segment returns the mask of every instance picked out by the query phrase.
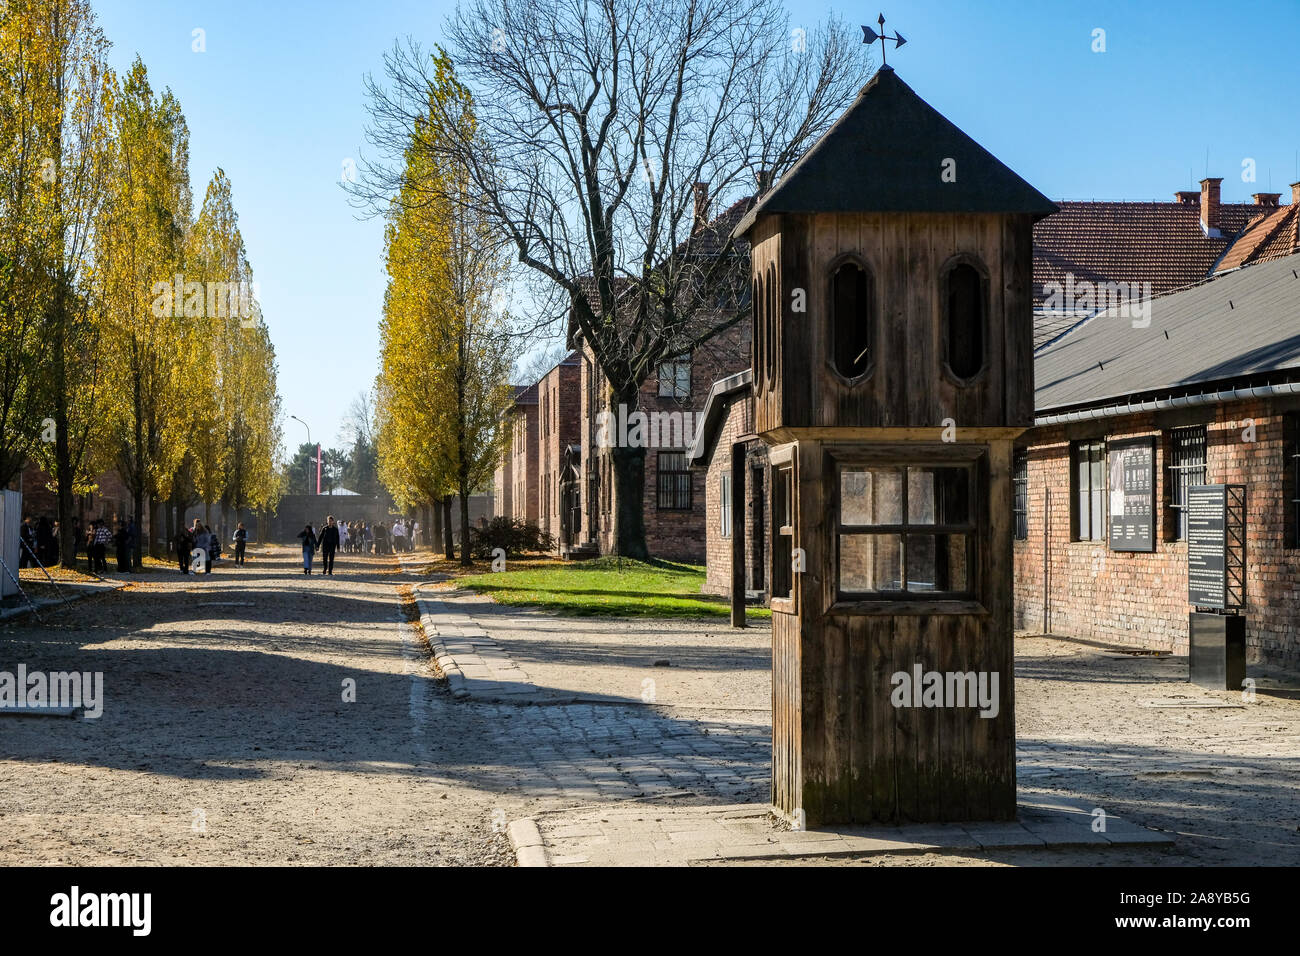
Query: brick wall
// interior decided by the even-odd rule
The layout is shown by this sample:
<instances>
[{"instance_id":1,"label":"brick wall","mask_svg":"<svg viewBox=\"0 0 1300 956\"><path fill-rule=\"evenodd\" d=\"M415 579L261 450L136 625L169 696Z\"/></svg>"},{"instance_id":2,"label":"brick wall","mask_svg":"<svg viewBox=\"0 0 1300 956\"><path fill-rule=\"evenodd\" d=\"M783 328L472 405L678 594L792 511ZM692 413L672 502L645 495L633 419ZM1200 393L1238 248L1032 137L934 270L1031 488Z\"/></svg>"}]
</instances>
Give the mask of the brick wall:
<instances>
[{"instance_id":1,"label":"brick wall","mask_svg":"<svg viewBox=\"0 0 1300 956\"><path fill-rule=\"evenodd\" d=\"M115 528L118 521L124 521L133 514L132 495L114 470L97 475L95 482L96 490L85 495L73 496L73 513L81 518L83 526L93 519L102 518ZM23 514L32 518L34 525L39 516L48 516L52 522L57 520L58 503L51 477L30 460L24 467L20 477L10 484L10 488L23 493ZM149 523L149 502L146 495L142 516L137 516L137 526L147 532Z\"/></svg>"},{"instance_id":2,"label":"brick wall","mask_svg":"<svg viewBox=\"0 0 1300 956\"><path fill-rule=\"evenodd\" d=\"M688 444L661 445L646 448L643 505L647 547L654 557L699 564L707 555L706 514L706 478L702 469L692 469L691 510L661 510L658 506L659 451L686 451ZM598 505L594 511L583 505L583 540L596 540L601 554L613 551L613 477L610 450L595 447L596 415L606 409L607 385L589 350L584 349L580 402L585 416L580 429L583 452L584 494L595 497ZM657 369L639 389L637 409L648 414L655 412L690 414L697 424L712 384L716 381L749 367L750 323L742 322L699 347L691 356L689 395L683 398L659 395L659 379Z\"/></svg>"},{"instance_id":3,"label":"brick wall","mask_svg":"<svg viewBox=\"0 0 1300 956\"><path fill-rule=\"evenodd\" d=\"M1300 551L1288 548L1288 502L1293 495L1288 470L1293 467L1283 414L1295 404L1243 402L1183 410L1175 414L1133 416L1036 429L1028 434L1028 539L1015 542L1016 627L1040 632L1043 626L1044 566L1048 572L1050 630L1054 633L1186 654L1188 641L1187 544L1170 540L1173 514L1169 502L1169 429L1204 424L1207 432L1206 482L1246 485L1247 501L1246 607L1248 655L1252 661L1300 666ZM1154 553L1111 552L1106 541L1071 541L1070 441L1097 439L1115 440L1156 435L1156 549ZM1045 548L1044 520L1048 488L1052 496ZM1255 424L1254 442L1242 438L1251 419Z\"/></svg>"},{"instance_id":4,"label":"brick wall","mask_svg":"<svg viewBox=\"0 0 1300 956\"><path fill-rule=\"evenodd\" d=\"M579 443L581 435L580 420L580 363L572 356L551 370L538 382L538 495L537 524L555 537L558 549L561 535L560 488L563 477L563 459L566 446Z\"/></svg>"},{"instance_id":5,"label":"brick wall","mask_svg":"<svg viewBox=\"0 0 1300 956\"><path fill-rule=\"evenodd\" d=\"M756 537L755 520L755 499L766 501L767 446L758 439L746 441L745 474L738 479L733 473L731 456L733 443L753 431L753 398L746 394L732 398L728 403L716 440L711 447L704 472L706 485L706 535L707 557L705 592L730 597L732 537L741 527L745 536L745 581L747 590L766 591L766 571L761 557L766 541L766 528ZM745 509L740 516L732 515L731 535L722 535L722 475L727 475L733 483L742 479L745 483Z\"/></svg>"},{"instance_id":6,"label":"brick wall","mask_svg":"<svg viewBox=\"0 0 1300 956\"><path fill-rule=\"evenodd\" d=\"M538 522L537 508L539 495L538 458L538 411L537 404L516 404L512 416L512 439L509 451L511 458L510 472L512 484L511 505L513 518L533 525Z\"/></svg>"}]
</instances>

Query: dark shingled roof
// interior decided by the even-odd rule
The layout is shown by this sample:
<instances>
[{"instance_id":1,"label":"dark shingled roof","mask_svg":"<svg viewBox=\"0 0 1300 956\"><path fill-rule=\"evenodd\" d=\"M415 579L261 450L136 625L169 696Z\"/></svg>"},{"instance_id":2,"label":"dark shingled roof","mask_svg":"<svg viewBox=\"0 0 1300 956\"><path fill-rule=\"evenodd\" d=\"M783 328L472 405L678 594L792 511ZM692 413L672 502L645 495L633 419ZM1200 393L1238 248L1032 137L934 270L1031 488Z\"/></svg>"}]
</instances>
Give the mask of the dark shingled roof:
<instances>
[{"instance_id":1,"label":"dark shingled roof","mask_svg":"<svg viewBox=\"0 0 1300 956\"><path fill-rule=\"evenodd\" d=\"M1057 211L1055 205L923 100L887 66L882 66L864 87L853 104L736 226L737 235L746 233L762 214L790 212L921 212L1028 213L1043 217ZM943 182L944 160L955 159L955 182Z\"/></svg>"},{"instance_id":2,"label":"dark shingled roof","mask_svg":"<svg viewBox=\"0 0 1300 956\"><path fill-rule=\"evenodd\" d=\"M1086 321L1037 354L1035 365L1035 406L1040 411L1108 404L1137 397L1207 389L1212 385L1249 377L1283 374L1290 378L1300 377L1300 258L1299 254L1243 268L1195 287L1150 301L1150 327L1134 328L1134 320L1108 311Z\"/></svg>"}]
</instances>

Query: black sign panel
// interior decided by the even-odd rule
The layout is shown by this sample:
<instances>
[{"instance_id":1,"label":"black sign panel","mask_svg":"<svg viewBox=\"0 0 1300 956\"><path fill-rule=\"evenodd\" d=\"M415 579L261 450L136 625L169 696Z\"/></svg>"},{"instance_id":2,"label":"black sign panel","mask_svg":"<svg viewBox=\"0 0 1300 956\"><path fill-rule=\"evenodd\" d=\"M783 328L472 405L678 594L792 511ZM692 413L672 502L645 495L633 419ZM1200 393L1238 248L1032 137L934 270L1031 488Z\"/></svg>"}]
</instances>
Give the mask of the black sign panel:
<instances>
[{"instance_id":1,"label":"black sign panel","mask_svg":"<svg viewBox=\"0 0 1300 956\"><path fill-rule=\"evenodd\" d=\"M1112 551L1150 552L1155 550L1155 438L1142 438L1108 443L1110 509L1109 514L1109 546Z\"/></svg>"},{"instance_id":2,"label":"black sign panel","mask_svg":"<svg viewBox=\"0 0 1300 956\"><path fill-rule=\"evenodd\" d=\"M1225 485L1189 486L1187 493L1188 591L1188 602L1194 606L1223 609L1227 607L1227 551L1226 526L1227 506Z\"/></svg>"}]
</instances>

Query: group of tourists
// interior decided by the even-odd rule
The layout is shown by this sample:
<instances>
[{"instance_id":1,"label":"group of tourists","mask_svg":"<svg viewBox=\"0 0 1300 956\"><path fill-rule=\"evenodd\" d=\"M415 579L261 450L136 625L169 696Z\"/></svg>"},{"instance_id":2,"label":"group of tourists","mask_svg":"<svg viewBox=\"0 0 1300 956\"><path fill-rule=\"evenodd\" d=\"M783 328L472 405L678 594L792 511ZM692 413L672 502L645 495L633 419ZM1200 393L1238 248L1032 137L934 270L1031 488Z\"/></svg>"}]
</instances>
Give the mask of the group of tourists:
<instances>
[{"instance_id":1,"label":"group of tourists","mask_svg":"<svg viewBox=\"0 0 1300 956\"><path fill-rule=\"evenodd\" d=\"M30 517L23 518L20 530L20 568L35 567L38 561L42 566L49 566L58 562L58 523L51 520L48 516L42 515L33 527Z\"/></svg>"},{"instance_id":2,"label":"group of tourists","mask_svg":"<svg viewBox=\"0 0 1300 956\"><path fill-rule=\"evenodd\" d=\"M302 546L304 574L312 574L316 551L321 552L321 573L332 575L335 554L340 551L345 553L382 555L414 551L421 531L419 521L398 518L390 526L381 521L372 524L362 521L340 522L331 514L319 530L309 523L297 534Z\"/></svg>"},{"instance_id":3,"label":"group of tourists","mask_svg":"<svg viewBox=\"0 0 1300 956\"><path fill-rule=\"evenodd\" d=\"M134 518L116 521L116 531L108 519L95 517L84 528L78 516L72 520L72 534L74 545L74 559L85 548L88 572L92 574L108 573L108 553L110 546L114 548L117 572L131 573L138 534ZM59 524L42 515L33 526L30 518L24 518L20 530L20 568L40 566L49 567L59 563Z\"/></svg>"},{"instance_id":4,"label":"group of tourists","mask_svg":"<svg viewBox=\"0 0 1300 956\"><path fill-rule=\"evenodd\" d=\"M221 558L222 552L221 536L195 517L191 528L182 527L173 541L173 545L181 573L188 574L193 570L198 574L198 566L201 561L204 574L211 574L212 564ZM247 533L245 526L241 521L234 532L234 562L238 567L245 564Z\"/></svg>"}]
</instances>

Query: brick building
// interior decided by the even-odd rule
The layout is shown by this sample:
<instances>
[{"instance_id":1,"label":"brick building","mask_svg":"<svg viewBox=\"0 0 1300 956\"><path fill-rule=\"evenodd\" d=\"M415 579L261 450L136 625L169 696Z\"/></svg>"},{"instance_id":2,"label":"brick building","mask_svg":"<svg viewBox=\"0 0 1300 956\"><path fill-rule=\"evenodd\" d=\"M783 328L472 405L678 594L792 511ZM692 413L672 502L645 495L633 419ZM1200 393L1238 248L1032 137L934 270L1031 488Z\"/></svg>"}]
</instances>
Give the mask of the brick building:
<instances>
[{"instance_id":1,"label":"brick building","mask_svg":"<svg viewBox=\"0 0 1300 956\"><path fill-rule=\"evenodd\" d=\"M643 504L647 548L654 557L694 563L705 561L706 494L704 476L689 465L688 455L699 427L712 382L749 367L750 325L743 322L722 332L692 352L665 363L641 386L636 408L646 416L644 427L645 448ZM608 386L589 349L583 349L582 407L583 486L587 489L587 505L583 510L582 541L592 553L611 553L614 547L613 526L615 495L611 442L624 426L611 415L606 420L605 437L601 437L600 414L606 411Z\"/></svg>"},{"instance_id":2,"label":"brick building","mask_svg":"<svg viewBox=\"0 0 1300 956\"><path fill-rule=\"evenodd\" d=\"M646 416L643 432L646 448L643 502L647 547L654 557L699 563L705 559L705 479L689 467L686 456L712 382L746 368L750 362L750 323L739 321L690 352L663 362L642 384L634 407L622 419L602 417L609 412L608 384L589 347L571 325L568 341L575 351L515 400L511 462L499 465L496 472L497 513L505 513L506 501L501 489L509 474L513 514L555 535L559 552L568 557L589 557L612 552L615 494L611 447L636 411ZM720 237L726 237L753 200L738 201L713 220L706 222L707 196L697 189L695 248L701 256L715 254ZM708 318L722 325L729 314L721 310ZM521 513L520 496L527 496L528 514Z\"/></svg>"},{"instance_id":3,"label":"brick building","mask_svg":"<svg viewBox=\"0 0 1300 956\"><path fill-rule=\"evenodd\" d=\"M536 522L542 530L552 535L561 549L573 542L574 516L580 504L574 499L580 475L573 461L580 436L580 363L577 353L571 353L537 382L537 497Z\"/></svg>"},{"instance_id":4,"label":"brick building","mask_svg":"<svg viewBox=\"0 0 1300 956\"><path fill-rule=\"evenodd\" d=\"M133 513L132 495L115 471L106 471L95 478L95 491L73 497L74 513L85 527L93 519L102 518L114 529L119 521L126 521ZM30 459L24 466L19 476L9 487L23 493L23 513L34 521L43 515L53 521L57 520L58 505L52 479ZM149 516L148 500L146 497L143 515L137 517L137 526L145 532L144 542L148 540Z\"/></svg>"},{"instance_id":5,"label":"brick building","mask_svg":"<svg viewBox=\"0 0 1300 956\"><path fill-rule=\"evenodd\" d=\"M1298 486L1300 419L1300 253L1230 272L1197 287L1154 300L1147 328L1108 310L1077 327L1037 354L1036 424L1017 459L1016 626L1185 654L1188 646L1188 488L1208 484L1243 484L1246 496L1245 604L1247 650L1250 660L1300 666L1300 492ZM1118 461L1123 448L1150 459L1152 515L1146 515L1147 483L1135 497ZM1138 551L1128 539L1127 522L1150 525L1150 541L1138 534Z\"/></svg>"},{"instance_id":6,"label":"brick building","mask_svg":"<svg viewBox=\"0 0 1300 956\"><path fill-rule=\"evenodd\" d=\"M537 524L538 482L537 452L538 412L538 387L535 383L528 386L515 386L516 392L513 405L503 415L503 426L509 430L510 439L503 453L503 459L494 473L494 515L505 515L522 522Z\"/></svg>"},{"instance_id":7,"label":"brick building","mask_svg":"<svg viewBox=\"0 0 1300 956\"><path fill-rule=\"evenodd\" d=\"M1250 203L1221 203L1219 179L1209 178L1196 191L1178 192L1172 202L1061 202L1061 211L1034 226L1037 425L1022 441L1017 463L1016 620L1019 627L1043 629L1044 603L1051 632L1187 652L1187 547L1177 520L1189 483L1241 483L1248 487L1247 641L1252 659L1296 665L1300 659L1297 587L1300 466L1300 370L1300 279L1300 183L1292 185L1292 203L1280 205L1280 194L1256 193ZM731 506L724 504L732 469L732 445L740 442L751 486L764 471L763 448L749 436L753 411L749 387L734 376L717 382L690 460L706 481L707 591L724 595L731 593ZM1154 552L1111 551L1108 540L1107 448L1137 438L1152 439L1160 522ZM745 560L746 590L762 593L762 536L750 535ZM1080 526L1080 468L1101 477L1086 495L1101 502ZM745 501L746 528L762 527L763 499ZM1135 288L1143 301L1114 301Z\"/></svg>"},{"instance_id":8,"label":"brick building","mask_svg":"<svg viewBox=\"0 0 1300 956\"><path fill-rule=\"evenodd\" d=\"M744 522L744 576L747 599L766 602L769 586L765 555L766 536L765 519L768 488L767 446L754 435L754 409L751 394L753 372L748 369L716 381L707 398L694 444L688 453L688 460L702 478L706 489L706 593L730 596L732 578L732 539L737 522ZM739 459L746 471L744 511L733 514L732 475Z\"/></svg>"}]
</instances>

